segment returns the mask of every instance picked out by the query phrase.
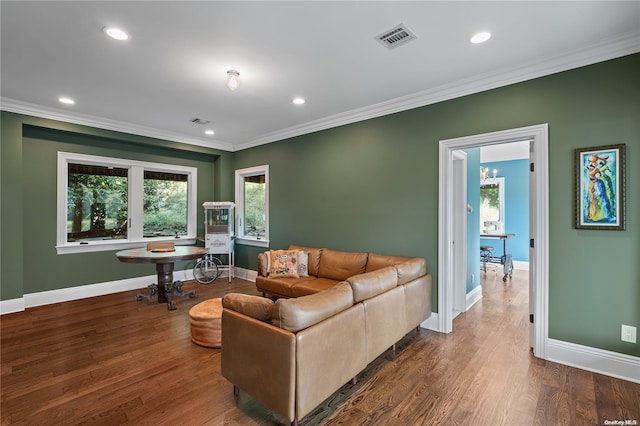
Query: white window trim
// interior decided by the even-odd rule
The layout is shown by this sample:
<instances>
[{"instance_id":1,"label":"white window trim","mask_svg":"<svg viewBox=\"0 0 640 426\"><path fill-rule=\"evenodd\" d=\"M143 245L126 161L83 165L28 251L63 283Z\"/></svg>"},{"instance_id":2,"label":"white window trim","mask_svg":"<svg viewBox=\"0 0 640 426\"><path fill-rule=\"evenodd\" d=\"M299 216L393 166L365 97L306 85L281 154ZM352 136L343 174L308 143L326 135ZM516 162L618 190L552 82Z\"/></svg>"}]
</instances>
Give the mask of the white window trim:
<instances>
[{"instance_id":1,"label":"white window trim","mask_svg":"<svg viewBox=\"0 0 640 426\"><path fill-rule=\"evenodd\" d=\"M56 246L57 254L63 254L118 250L142 246L151 241L173 241L178 245L195 244L197 231L197 168L193 167L165 164L64 152L58 152L57 179L57 242ZM67 242L67 199L68 163L76 163L110 167L129 168L128 235L128 239L84 242ZM137 197L131 194L142 194L144 170L149 170L178 173L188 175L187 212L187 235L176 238L165 237L149 238L142 238L142 227L132 227L132 221L143 223L143 202L142 197Z\"/></svg>"},{"instance_id":2,"label":"white window trim","mask_svg":"<svg viewBox=\"0 0 640 426\"><path fill-rule=\"evenodd\" d=\"M235 170L235 186L236 216L236 243L261 247L269 247L269 165L263 165L254 167ZM250 176L261 175L265 174L265 234L264 238L260 238L244 235L244 178Z\"/></svg>"}]
</instances>

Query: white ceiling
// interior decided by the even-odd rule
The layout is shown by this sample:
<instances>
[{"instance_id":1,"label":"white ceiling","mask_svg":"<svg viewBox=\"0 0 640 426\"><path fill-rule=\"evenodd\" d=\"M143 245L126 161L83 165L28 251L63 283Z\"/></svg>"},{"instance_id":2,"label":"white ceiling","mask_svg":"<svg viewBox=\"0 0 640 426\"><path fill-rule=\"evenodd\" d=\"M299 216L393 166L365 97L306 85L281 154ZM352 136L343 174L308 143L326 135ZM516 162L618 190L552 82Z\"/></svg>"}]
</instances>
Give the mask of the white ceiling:
<instances>
[{"instance_id":1,"label":"white ceiling","mask_svg":"<svg viewBox=\"0 0 640 426\"><path fill-rule=\"evenodd\" d=\"M480 147L480 164L484 163L525 159L529 159L529 147L530 143L528 139L524 141L505 143L493 145L488 145Z\"/></svg>"},{"instance_id":2,"label":"white ceiling","mask_svg":"<svg viewBox=\"0 0 640 426\"><path fill-rule=\"evenodd\" d=\"M1 104L5 110L232 151L428 104L640 51L640 2L582 1L556 2L384 2L284 2L140 1L136 2L1 1ZM390 51L373 38L402 22L419 38ZM102 34L103 26L119 26L132 36L127 42L117 42ZM224 86L226 70L238 69L242 86L233 93ZM482 45L469 44L470 35L482 30L492 32L492 38ZM215 136L204 136L205 127L190 122L193 117L212 121ZM75 98L75 105L65 107L56 100L63 95ZM306 98L306 105L298 106L291 102L296 95Z\"/></svg>"}]
</instances>

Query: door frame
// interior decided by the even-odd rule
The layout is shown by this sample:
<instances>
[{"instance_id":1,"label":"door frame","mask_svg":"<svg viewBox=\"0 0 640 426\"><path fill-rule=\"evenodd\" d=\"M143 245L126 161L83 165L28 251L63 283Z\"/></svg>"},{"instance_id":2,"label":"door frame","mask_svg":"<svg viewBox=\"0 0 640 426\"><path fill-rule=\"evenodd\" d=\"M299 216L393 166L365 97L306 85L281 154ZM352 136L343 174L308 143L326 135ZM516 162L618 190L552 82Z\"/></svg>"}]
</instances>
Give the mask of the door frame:
<instances>
[{"instance_id":1,"label":"door frame","mask_svg":"<svg viewBox=\"0 0 640 426\"><path fill-rule=\"evenodd\" d=\"M453 318L458 314L466 311L466 290L467 268L467 213L466 209L467 203L467 153L462 150L456 150L452 152L453 158L452 180L454 199L453 197L452 233L452 246L453 262L460 265L453 269Z\"/></svg>"},{"instance_id":2,"label":"door frame","mask_svg":"<svg viewBox=\"0 0 640 426\"><path fill-rule=\"evenodd\" d=\"M439 140L439 205L438 230L438 332L450 333L453 329L453 221L453 152L462 149L526 140L530 139L532 169L530 175L529 213L531 218L530 237L533 246L530 250L529 282L531 293L535 296L529 300L530 310L533 314L532 338L530 344L536 357L546 359L548 342L548 239L549 229L548 194L548 123L531 126L443 140Z\"/></svg>"}]
</instances>

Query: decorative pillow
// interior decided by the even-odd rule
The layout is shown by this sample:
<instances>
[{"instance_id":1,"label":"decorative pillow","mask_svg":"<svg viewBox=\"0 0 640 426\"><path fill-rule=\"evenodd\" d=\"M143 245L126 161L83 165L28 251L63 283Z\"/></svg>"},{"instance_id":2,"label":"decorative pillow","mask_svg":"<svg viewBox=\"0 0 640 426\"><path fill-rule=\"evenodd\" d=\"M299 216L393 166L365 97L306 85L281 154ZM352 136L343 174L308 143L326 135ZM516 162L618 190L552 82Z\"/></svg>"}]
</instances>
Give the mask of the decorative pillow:
<instances>
[{"instance_id":1,"label":"decorative pillow","mask_svg":"<svg viewBox=\"0 0 640 426\"><path fill-rule=\"evenodd\" d=\"M308 265L309 257L309 253L301 250L299 251L298 252L298 261L297 268L299 276L300 277L309 277Z\"/></svg>"},{"instance_id":2,"label":"decorative pillow","mask_svg":"<svg viewBox=\"0 0 640 426\"><path fill-rule=\"evenodd\" d=\"M270 276L286 277L299 278L297 266L298 260L298 250L270 250Z\"/></svg>"}]
</instances>

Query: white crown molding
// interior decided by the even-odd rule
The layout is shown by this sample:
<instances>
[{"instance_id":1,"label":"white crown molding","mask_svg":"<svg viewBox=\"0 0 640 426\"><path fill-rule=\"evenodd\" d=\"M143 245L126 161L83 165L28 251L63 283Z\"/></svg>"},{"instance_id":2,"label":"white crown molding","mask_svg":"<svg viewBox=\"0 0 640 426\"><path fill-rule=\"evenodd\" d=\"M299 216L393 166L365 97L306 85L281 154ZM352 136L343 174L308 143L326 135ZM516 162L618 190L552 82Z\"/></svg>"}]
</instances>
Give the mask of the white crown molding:
<instances>
[{"instance_id":1,"label":"white crown molding","mask_svg":"<svg viewBox=\"0 0 640 426\"><path fill-rule=\"evenodd\" d=\"M232 151L233 147L231 143L219 141L204 141L152 128L90 115L78 113L72 113L54 108L29 103L9 98L4 97L0 99L0 109L11 112L64 122L120 132L154 138L227 151Z\"/></svg>"},{"instance_id":2,"label":"white crown molding","mask_svg":"<svg viewBox=\"0 0 640 426\"><path fill-rule=\"evenodd\" d=\"M640 31L626 36L592 45L570 54L560 55L499 72L492 72L440 86L434 88L323 118L269 133L250 141L235 144L221 141L206 141L133 124L82 114L74 114L57 109L23 102L7 98L0 98L0 109L7 111L110 130L228 151L237 151L310 133L383 116L517 83L576 68L640 52Z\"/></svg>"},{"instance_id":3,"label":"white crown molding","mask_svg":"<svg viewBox=\"0 0 640 426\"><path fill-rule=\"evenodd\" d=\"M234 144L234 151L245 149L301 135L370 119L465 96L472 94L529 80L556 73L640 52L640 33L636 32L620 38L587 47L568 55L559 55L546 60L528 64L500 72L485 73L474 78L463 80L387 101L356 109L267 134L260 138L240 144Z\"/></svg>"}]
</instances>

